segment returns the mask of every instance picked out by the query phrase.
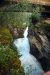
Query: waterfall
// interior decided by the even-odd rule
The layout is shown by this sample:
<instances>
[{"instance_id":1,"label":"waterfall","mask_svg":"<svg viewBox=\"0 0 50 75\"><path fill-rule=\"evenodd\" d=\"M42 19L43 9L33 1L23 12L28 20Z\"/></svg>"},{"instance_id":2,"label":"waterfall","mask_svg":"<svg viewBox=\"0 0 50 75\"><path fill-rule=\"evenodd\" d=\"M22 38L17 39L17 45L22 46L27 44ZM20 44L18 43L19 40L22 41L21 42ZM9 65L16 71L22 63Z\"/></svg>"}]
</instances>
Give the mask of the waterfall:
<instances>
[{"instance_id":1,"label":"waterfall","mask_svg":"<svg viewBox=\"0 0 50 75\"><path fill-rule=\"evenodd\" d=\"M24 38L20 38L15 40L14 43L14 44L18 50L19 55L21 55L21 57L19 58L21 62L21 66L23 66L25 74L26 75L41 75L42 71L43 72L42 68L40 64L35 57L30 54L29 51L30 53L30 48L29 41L27 37L28 33L28 28L27 26L26 31L25 29L23 36L24 34Z\"/></svg>"},{"instance_id":2,"label":"waterfall","mask_svg":"<svg viewBox=\"0 0 50 75\"><path fill-rule=\"evenodd\" d=\"M25 29L23 36L24 34L24 38L27 38L28 32L28 28L27 26L26 31Z\"/></svg>"}]
</instances>

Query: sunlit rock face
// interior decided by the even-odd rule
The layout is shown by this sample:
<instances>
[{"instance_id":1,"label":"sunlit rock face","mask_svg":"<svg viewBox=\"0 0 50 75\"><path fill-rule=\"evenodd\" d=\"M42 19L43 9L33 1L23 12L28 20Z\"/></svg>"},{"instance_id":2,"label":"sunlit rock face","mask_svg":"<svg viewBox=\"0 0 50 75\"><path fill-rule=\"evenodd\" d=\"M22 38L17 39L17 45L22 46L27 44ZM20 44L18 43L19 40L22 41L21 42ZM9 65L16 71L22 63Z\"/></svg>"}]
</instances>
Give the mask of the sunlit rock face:
<instances>
[{"instance_id":1,"label":"sunlit rock face","mask_svg":"<svg viewBox=\"0 0 50 75\"><path fill-rule=\"evenodd\" d=\"M25 73L25 75L28 75L26 74L31 75L42 75L40 74L44 72L43 71L42 68L40 64L35 57L30 54L30 48L29 41L27 37L28 33L28 28L27 26L26 31L25 29L23 36L24 34L24 38L20 38L15 40L14 43L14 44L18 50L19 55L21 55L21 57L19 58L21 62L22 67L23 66Z\"/></svg>"},{"instance_id":2,"label":"sunlit rock face","mask_svg":"<svg viewBox=\"0 0 50 75\"><path fill-rule=\"evenodd\" d=\"M26 0L29 2L35 4L47 5L49 5L50 7L50 0Z\"/></svg>"},{"instance_id":3,"label":"sunlit rock face","mask_svg":"<svg viewBox=\"0 0 50 75\"><path fill-rule=\"evenodd\" d=\"M22 2L26 2L34 4L38 4L45 5L49 5L50 7L50 0L12 0L14 1L10 0L10 2L17 2L15 3Z\"/></svg>"}]
</instances>

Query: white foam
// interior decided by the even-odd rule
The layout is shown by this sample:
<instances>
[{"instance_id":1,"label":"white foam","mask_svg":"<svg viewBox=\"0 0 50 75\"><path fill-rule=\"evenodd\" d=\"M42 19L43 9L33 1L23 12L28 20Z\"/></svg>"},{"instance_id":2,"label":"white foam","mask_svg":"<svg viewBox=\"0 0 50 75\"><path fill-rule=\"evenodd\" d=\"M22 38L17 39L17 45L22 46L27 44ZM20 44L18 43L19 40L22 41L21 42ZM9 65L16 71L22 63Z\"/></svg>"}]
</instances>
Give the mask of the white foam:
<instances>
[{"instance_id":1,"label":"white foam","mask_svg":"<svg viewBox=\"0 0 50 75\"><path fill-rule=\"evenodd\" d=\"M28 34L28 27L26 29L24 33L24 38L19 38L19 39L17 39L14 41L14 44L18 50L19 55L23 55L19 58L21 62L21 64L23 67L25 72L25 75L29 74L28 75L33 75L33 73L35 74L37 72L40 73L39 75L41 74L41 72L43 72L43 71L38 61L37 61L37 59L33 56L30 54L30 45L29 45L29 41L27 37ZM38 74L37 74L38 75Z\"/></svg>"}]
</instances>

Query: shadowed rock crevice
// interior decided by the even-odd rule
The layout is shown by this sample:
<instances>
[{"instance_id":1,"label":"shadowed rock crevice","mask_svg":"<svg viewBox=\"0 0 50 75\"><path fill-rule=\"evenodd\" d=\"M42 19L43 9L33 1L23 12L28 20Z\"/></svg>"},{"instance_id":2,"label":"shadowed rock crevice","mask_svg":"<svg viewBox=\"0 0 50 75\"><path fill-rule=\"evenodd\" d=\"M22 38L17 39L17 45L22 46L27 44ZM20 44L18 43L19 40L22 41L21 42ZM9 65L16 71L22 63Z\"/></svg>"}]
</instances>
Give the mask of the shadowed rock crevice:
<instances>
[{"instance_id":1,"label":"shadowed rock crevice","mask_svg":"<svg viewBox=\"0 0 50 75\"><path fill-rule=\"evenodd\" d=\"M45 34L41 35L37 33L34 33L34 37L33 34L30 38L29 36L30 44L30 50L31 48L30 53L36 57L41 64L44 70L45 71L46 71L50 70L50 41L49 43L48 38Z\"/></svg>"}]
</instances>

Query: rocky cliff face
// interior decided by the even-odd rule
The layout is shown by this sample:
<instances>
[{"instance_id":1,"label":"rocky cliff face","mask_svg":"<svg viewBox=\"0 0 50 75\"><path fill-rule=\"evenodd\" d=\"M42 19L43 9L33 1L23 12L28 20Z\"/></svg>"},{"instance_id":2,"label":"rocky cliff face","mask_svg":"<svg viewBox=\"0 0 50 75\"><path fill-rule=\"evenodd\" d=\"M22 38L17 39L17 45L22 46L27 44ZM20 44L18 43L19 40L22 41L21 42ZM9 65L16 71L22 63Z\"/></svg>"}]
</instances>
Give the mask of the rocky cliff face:
<instances>
[{"instance_id":1,"label":"rocky cliff face","mask_svg":"<svg viewBox=\"0 0 50 75\"><path fill-rule=\"evenodd\" d=\"M36 32L33 32L31 36L29 36L30 43L30 47L31 49L30 53L36 57L40 62L42 66L45 71L49 70L50 69L49 65L50 67L50 57L49 59L50 55L50 41L49 41L47 36L43 31L43 34L40 34ZM47 34L48 34L48 33L47 32ZM49 34L50 34L50 33L49 32Z\"/></svg>"}]
</instances>

